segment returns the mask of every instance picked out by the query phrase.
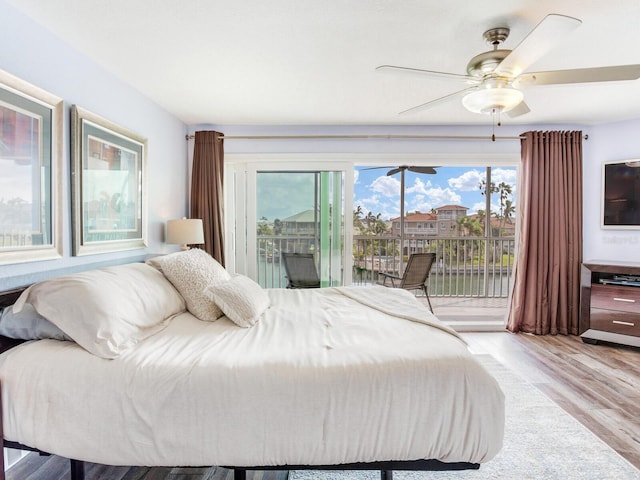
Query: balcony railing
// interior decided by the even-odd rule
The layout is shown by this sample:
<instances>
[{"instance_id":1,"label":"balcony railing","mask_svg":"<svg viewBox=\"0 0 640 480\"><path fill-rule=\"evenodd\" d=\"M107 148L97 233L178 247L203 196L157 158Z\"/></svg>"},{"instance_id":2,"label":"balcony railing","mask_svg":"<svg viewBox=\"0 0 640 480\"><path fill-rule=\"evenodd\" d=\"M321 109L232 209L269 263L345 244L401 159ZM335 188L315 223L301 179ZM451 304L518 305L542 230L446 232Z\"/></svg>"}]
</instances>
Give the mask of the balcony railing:
<instances>
[{"instance_id":1,"label":"balcony railing","mask_svg":"<svg viewBox=\"0 0 640 480\"><path fill-rule=\"evenodd\" d=\"M411 253L432 252L436 254L436 261L431 270L428 285L430 296L495 297L508 297L514 260L514 239L510 237L457 237L419 238L415 236L404 240L402 263L403 268ZM382 236L354 236L353 284L369 284L377 282L378 272L386 272L400 275L401 262L400 253L400 239L396 237Z\"/></svg>"},{"instance_id":2,"label":"balcony railing","mask_svg":"<svg viewBox=\"0 0 640 480\"><path fill-rule=\"evenodd\" d=\"M257 282L265 288L284 288L287 284L284 267L281 261L281 252L309 253L315 253L316 240L314 236L259 235L257 238L257 246L258 250L257 255Z\"/></svg>"},{"instance_id":3,"label":"balcony railing","mask_svg":"<svg viewBox=\"0 0 640 480\"><path fill-rule=\"evenodd\" d=\"M514 239L510 237L457 237L419 238L415 236L404 240L402 263L400 256L400 239L392 236L363 236L354 236L353 243L352 265L345 268L352 268L352 283L356 285L364 285L377 283L380 271L399 275L401 266L405 266L410 253L432 252L436 253L436 262L432 268L428 285L430 296L485 297L508 297L514 261ZM257 281L264 287L285 287L287 283L283 266L280 261L281 252L313 253L316 249L316 239L310 236L272 236L258 236L258 250Z\"/></svg>"}]
</instances>

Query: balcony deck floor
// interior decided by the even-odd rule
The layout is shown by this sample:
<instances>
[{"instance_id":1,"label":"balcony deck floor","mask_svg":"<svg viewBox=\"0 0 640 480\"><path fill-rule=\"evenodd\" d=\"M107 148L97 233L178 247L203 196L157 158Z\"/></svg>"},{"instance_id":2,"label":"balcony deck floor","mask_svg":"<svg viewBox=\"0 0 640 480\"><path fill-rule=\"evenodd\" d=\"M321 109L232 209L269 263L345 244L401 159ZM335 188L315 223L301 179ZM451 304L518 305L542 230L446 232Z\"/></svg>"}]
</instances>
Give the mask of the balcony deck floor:
<instances>
[{"instance_id":1,"label":"balcony deck floor","mask_svg":"<svg viewBox=\"0 0 640 480\"><path fill-rule=\"evenodd\" d=\"M508 298L462 297L430 297L434 313L437 317L457 330L462 331L471 331L504 330L505 320L508 308ZM427 305L427 299L423 296L417 296L418 300Z\"/></svg>"}]
</instances>

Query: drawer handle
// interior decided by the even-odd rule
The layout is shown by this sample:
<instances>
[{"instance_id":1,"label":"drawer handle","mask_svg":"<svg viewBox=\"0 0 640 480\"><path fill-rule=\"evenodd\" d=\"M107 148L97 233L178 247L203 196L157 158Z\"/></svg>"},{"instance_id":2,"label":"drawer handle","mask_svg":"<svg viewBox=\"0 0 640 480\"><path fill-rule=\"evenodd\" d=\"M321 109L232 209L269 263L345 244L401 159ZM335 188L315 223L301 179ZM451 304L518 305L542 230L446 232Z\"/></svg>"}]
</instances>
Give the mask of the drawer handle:
<instances>
[{"instance_id":1,"label":"drawer handle","mask_svg":"<svg viewBox=\"0 0 640 480\"><path fill-rule=\"evenodd\" d=\"M632 327L635 326L635 323L621 321L613 320L612 323L621 325L630 326Z\"/></svg>"},{"instance_id":2,"label":"drawer handle","mask_svg":"<svg viewBox=\"0 0 640 480\"><path fill-rule=\"evenodd\" d=\"M632 303L635 303L635 300L633 299L628 299L624 298L614 297L613 300L616 301Z\"/></svg>"}]
</instances>

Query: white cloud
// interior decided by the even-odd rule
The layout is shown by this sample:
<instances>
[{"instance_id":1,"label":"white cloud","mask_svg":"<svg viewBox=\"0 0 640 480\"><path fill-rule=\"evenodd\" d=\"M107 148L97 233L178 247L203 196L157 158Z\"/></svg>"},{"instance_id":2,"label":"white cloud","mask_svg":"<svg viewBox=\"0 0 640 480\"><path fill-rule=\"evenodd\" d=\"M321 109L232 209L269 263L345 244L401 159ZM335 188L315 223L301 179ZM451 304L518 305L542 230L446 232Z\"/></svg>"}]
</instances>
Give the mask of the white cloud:
<instances>
[{"instance_id":1,"label":"white cloud","mask_svg":"<svg viewBox=\"0 0 640 480\"><path fill-rule=\"evenodd\" d=\"M470 170L459 176L448 180L449 187L459 191L479 191L479 186L482 181L486 180L486 174L485 170ZM491 180L496 185L503 182L512 186L512 191L515 199L516 183L516 172L515 168L506 168L494 167L491 171Z\"/></svg>"},{"instance_id":2,"label":"white cloud","mask_svg":"<svg viewBox=\"0 0 640 480\"><path fill-rule=\"evenodd\" d=\"M396 179L392 177L386 176L380 176L374 180L368 187L373 191L387 197L395 197L399 196L400 192L400 182Z\"/></svg>"},{"instance_id":3,"label":"white cloud","mask_svg":"<svg viewBox=\"0 0 640 480\"><path fill-rule=\"evenodd\" d=\"M450 188L443 188L439 186L435 186L425 190L425 196L418 196L414 198L409 208L410 211L417 210L424 212L429 212L433 208L437 208L441 206L453 204L460 204L461 200L461 196Z\"/></svg>"},{"instance_id":4,"label":"white cloud","mask_svg":"<svg viewBox=\"0 0 640 480\"><path fill-rule=\"evenodd\" d=\"M515 191L516 181L516 169L506 169L497 167L499 168L492 168L491 173L492 180L496 185L502 182L510 184Z\"/></svg>"},{"instance_id":5,"label":"white cloud","mask_svg":"<svg viewBox=\"0 0 640 480\"><path fill-rule=\"evenodd\" d=\"M354 184L358 184L359 176L360 173L359 170L355 169L354 172Z\"/></svg>"},{"instance_id":6,"label":"white cloud","mask_svg":"<svg viewBox=\"0 0 640 480\"><path fill-rule=\"evenodd\" d=\"M449 179L448 183L450 187L456 190L465 191L474 191L479 190L479 186L482 180L486 179L485 171L474 170L470 170L461 175L461 176Z\"/></svg>"},{"instance_id":7,"label":"white cloud","mask_svg":"<svg viewBox=\"0 0 640 480\"><path fill-rule=\"evenodd\" d=\"M354 207L355 208L359 205L362 207L363 217L371 213L375 215L381 214L381 220L388 220L399 216L399 205L397 201L388 201L375 194L369 197L361 199L358 199Z\"/></svg>"},{"instance_id":8,"label":"white cloud","mask_svg":"<svg viewBox=\"0 0 640 480\"><path fill-rule=\"evenodd\" d=\"M486 209L486 204L483 202L478 202L476 203L470 207L470 209L468 213L469 215L476 214L477 214L479 210L481 210L485 211Z\"/></svg>"},{"instance_id":9,"label":"white cloud","mask_svg":"<svg viewBox=\"0 0 640 480\"><path fill-rule=\"evenodd\" d=\"M366 198L360 199L356 202L362 206L364 210L368 210L365 214L369 212L369 211L373 212L374 209L380 205L380 199L378 195L373 195L373 196Z\"/></svg>"},{"instance_id":10,"label":"white cloud","mask_svg":"<svg viewBox=\"0 0 640 480\"><path fill-rule=\"evenodd\" d=\"M419 178L415 178L413 186L406 187L406 194L427 194L427 189L433 185L428 180L426 184Z\"/></svg>"}]
</instances>

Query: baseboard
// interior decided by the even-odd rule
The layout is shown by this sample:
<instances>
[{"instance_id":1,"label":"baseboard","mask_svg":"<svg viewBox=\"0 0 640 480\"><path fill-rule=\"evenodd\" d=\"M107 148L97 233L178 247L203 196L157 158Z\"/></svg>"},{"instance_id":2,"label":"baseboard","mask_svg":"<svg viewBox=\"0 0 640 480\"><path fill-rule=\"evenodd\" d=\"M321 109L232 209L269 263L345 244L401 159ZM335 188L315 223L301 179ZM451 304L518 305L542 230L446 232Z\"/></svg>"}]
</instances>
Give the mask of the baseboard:
<instances>
[{"instance_id":1,"label":"baseboard","mask_svg":"<svg viewBox=\"0 0 640 480\"><path fill-rule=\"evenodd\" d=\"M504 320L497 320L493 317L482 317L464 316L462 320L458 317L454 317L438 316L439 319L458 332L498 332L505 331L505 324Z\"/></svg>"},{"instance_id":2,"label":"baseboard","mask_svg":"<svg viewBox=\"0 0 640 480\"><path fill-rule=\"evenodd\" d=\"M26 456L30 452L20 450L3 448L5 470L7 470L17 463Z\"/></svg>"}]
</instances>

